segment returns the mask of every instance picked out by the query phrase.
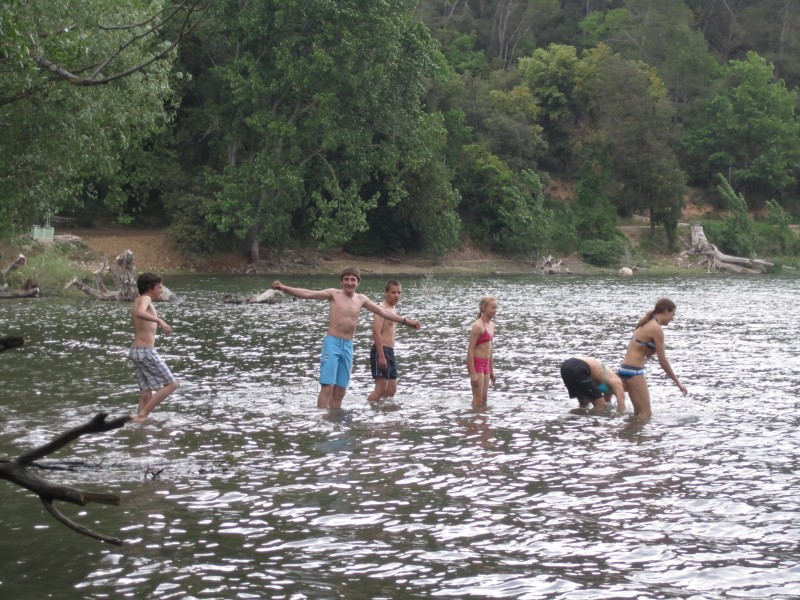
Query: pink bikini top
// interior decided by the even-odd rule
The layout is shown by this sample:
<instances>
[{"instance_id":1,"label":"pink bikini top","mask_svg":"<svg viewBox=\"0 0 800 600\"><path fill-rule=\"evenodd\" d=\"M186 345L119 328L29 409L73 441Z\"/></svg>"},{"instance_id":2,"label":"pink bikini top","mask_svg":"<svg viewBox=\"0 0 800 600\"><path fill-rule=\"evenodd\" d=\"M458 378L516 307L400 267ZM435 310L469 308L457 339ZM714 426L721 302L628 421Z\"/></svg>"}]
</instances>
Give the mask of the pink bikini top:
<instances>
[{"instance_id":1,"label":"pink bikini top","mask_svg":"<svg viewBox=\"0 0 800 600\"><path fill-rule=\"evenodd\" d=\"M484 331L482 334L478 339L476 343L476 347L484 343L491 341L493 337L492 334L489 333L487 328L485 326Z\"/></svg>"}]
</instances>

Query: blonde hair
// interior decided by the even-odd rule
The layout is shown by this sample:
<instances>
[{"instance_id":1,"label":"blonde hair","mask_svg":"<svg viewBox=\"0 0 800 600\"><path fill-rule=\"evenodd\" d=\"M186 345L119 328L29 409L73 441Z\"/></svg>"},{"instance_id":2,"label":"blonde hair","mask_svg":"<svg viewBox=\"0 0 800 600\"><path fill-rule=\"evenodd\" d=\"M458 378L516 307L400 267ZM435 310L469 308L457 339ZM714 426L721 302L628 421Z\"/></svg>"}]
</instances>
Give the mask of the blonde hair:
<instances>
[{"instance_id":1,"label":"blonde hair","mask_svg":"<svg viewBox=\"0 0 800 600\"><path fill-rule=\"evenodd\" d=\"M497 302L497 300L494 296L490 295L486 295L481 297L479 301L479 311L476 317L477 318L481 317L484 311L488 305L491 301Z\"/></svg>"}]
</instances>

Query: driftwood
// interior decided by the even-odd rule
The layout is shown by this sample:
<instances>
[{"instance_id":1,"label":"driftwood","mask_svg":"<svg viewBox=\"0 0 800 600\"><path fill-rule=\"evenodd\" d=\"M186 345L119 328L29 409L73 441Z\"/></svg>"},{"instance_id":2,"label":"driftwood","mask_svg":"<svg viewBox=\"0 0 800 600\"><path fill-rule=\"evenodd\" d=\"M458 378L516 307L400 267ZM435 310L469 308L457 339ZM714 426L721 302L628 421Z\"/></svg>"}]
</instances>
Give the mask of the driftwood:
<instances>
[{"instance_id":1,"label":"driftwood","mask_svg":"<svg viewBox=\"0 0 800 600\"><path fill-rule=\"evenodd\" d=\"M0 289L0 299L27 298L38 297L40 291L38 287L34 287L29 289L22 289L15 291L5 291L5 289Z\"/></svg>"},{"instance_id":2,"label":"driftwood","mask_svg":"<svg viewBox=\"0 0 800 600\"><path fill-rule=\"evenodd\" d=\"M8 291L8 284L6 283L0 286L0 299L23 298L37 297L40 291L36 283L29 279L23 285L21 289L14 291ZM17 258L4 269L0 273L0 278L5 279L9 273L17 269L24 267L26 263L26 257L20 253Z\"/></svg>"},{"instance_id":3,"label":"driftwood","mask_svg":"<svg viewBox=\"0 0 800 600\"><path fill-rule=\"evenodd\" d=\"M128 416L107 420L107 413L100 412L89 421L62 434L43 446L31 450L12 460L0 460L0 477L27 489L38 495L45 508L55 519L76 532L111 544L123 545L121 540L91 530L71 520L60 512L52 503L57 500L83 506L91 502L113 505L119 505L120 499L118 495L114 494L87 492L67 485L53 483L31 472L30 468L39 466L35 461L62 448L83 435L106 432L121 427L132 418Z\"/></svg>"},{"instance_id":4,"label":"driftwood","mask_svg":"<svg viewBox=\"0 0 800 600\"><path fill-rule=\"evenodd\" d=\"M553 256L549 255L547 257L543 257L539 265L539 269L543 275L559 274L562 272L561 269L562 259L555 260Z\"/></svg>"},{"instance_id":5,"label":"driftwood","mask_svg":"<svg viewBox=\"0 0 800 600\"><path fill-rule=\"evenodd\" d=\"M91 297L101 300L124 301L133 301L139 296L136 283L135 258L132 252L129 248L116 257L114 264L109 265L107 257L104 257L100 267L93 273L97 287L91 287L77 277L75 277L65 285L65 290L73 286ZM106 268L111 275L116 285L117 290L109 290L105 284L103 277ZM164 286L161 297L161 301L172 301L177 299L176 295Z\"/></svg>"},{"instance_id":6,"label":"driftwood","mask_svg":"<svg viewBox=\"0 0 800 600\"><path fill-rule=\"evenodd\" d=\"M773 263L764 260L727 255L720 252L716 246L707 240L702 225L691 225L691 245L690 254L698 254L706 256L706 265L712 269L718 269L738 273L745 273L756 274L766 272L768 268L773 266Z\"/></svg>"},{"instance_id":7,"label":"driftwood","mask_svg":"<svg viewBox=\"0 0 800 600\"><path fill-rule=\"evenodd\" d=\"M236 304L256 303L273 304L279 303L287 298L285 294L277 290L269 289L259 293L245 297L236 297L228 293L224 294L223 299L223 303Z\"/></svg>"},{"instance_id":8,"label":"driftwood","mask_svg":"<svg viewBox=\"0 0 800 600\"><path fill-rule=\"evenodd\" d=\"M26 257L20 253L17 258L4 269L0 271L0 275L4 278L12 271L18 269L22 267L26 264Z\"/></svg>"}]
</instances>

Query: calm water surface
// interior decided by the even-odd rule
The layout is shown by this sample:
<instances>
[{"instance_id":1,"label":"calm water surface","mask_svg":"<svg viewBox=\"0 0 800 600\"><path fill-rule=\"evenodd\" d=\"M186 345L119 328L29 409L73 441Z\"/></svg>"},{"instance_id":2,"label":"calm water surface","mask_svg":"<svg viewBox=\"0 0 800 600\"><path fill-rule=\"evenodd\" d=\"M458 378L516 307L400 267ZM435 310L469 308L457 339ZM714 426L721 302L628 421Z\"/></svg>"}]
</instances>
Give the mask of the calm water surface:
<instances>
[{"instance_id":1,"label":"calm water surface","mask_svg":"<svg viewBox=\"0 0 800 600\"><path fill-rule=\"evenodd\" d=\"M367 406L369 314L362 316L352 382L341 415L315 409L318 352L327 318L327 302L311 301L251 306L222 304L223 292L252 293L268 287L269 279L174 277L165 283L184 300L157 306L176 334L158 339L159 350L183 385L146 423L79 440L44 462L71 467L45 476L86 489L121 494L121 506L61 507L65 513L89 527L126 540L119 548L80 536L56 523L29 492L0 482L0 598L564 598L800 598L800 457L798 278L465 278L403 279L402 313L422 320L423 330L399 332L400 390L394 406ZM115 416L131 413L138 395L126 352L131 338L130 305L73 298L2 302L0 331L25 334L27 347L0 355L3 411L0 421L0 456L15 456L104 410ZM558 366L568 356L588 353L616 366L637 319L663 295L676 300L678 316L666 330L667 356L691 394L684 398L653 360L648 371L655 417L643 427L618 414L578 415L560 380ZM468 328L484 292L498 296L496 367L499 379L486 412L473 412L465 363ZM336 279L286 278L286 283L317 288L338 285ZM366 278L361 290L380 300L384 281Z\"/></svg>"}]
</instances>

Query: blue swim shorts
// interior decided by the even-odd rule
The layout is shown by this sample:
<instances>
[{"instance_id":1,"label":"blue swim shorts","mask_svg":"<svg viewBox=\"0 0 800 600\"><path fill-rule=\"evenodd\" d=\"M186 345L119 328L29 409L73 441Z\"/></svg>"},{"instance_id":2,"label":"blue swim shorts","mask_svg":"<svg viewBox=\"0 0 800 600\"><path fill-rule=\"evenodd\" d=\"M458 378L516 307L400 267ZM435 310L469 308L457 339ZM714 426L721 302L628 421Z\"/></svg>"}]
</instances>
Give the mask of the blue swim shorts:
<instances>
[{"instance_id":1,"label":"blue swim shorts","mask_svg":"<svg viewBox=\"0 0 800 600\"><path fill-rule=\"evenodd\" d=\"M176 380L169 369L153 347L133 346L130 349L130 357L134 365L140 391L149 390L157 390Z\"/></svg>"},{"instance_id":2,"label":"blue swim shorts","mask_svg":"<svg viewBox=\"0 0 800 600\"><path fill-rule=\"evenodd\" d=\"M346 389L349 383L350 375L353 359L353 344L352 340L348 340L329 335L325 336L321 353L320 366L320 376L319 381L321 385L335 385Z\"/></svg>"}]
</instances>

